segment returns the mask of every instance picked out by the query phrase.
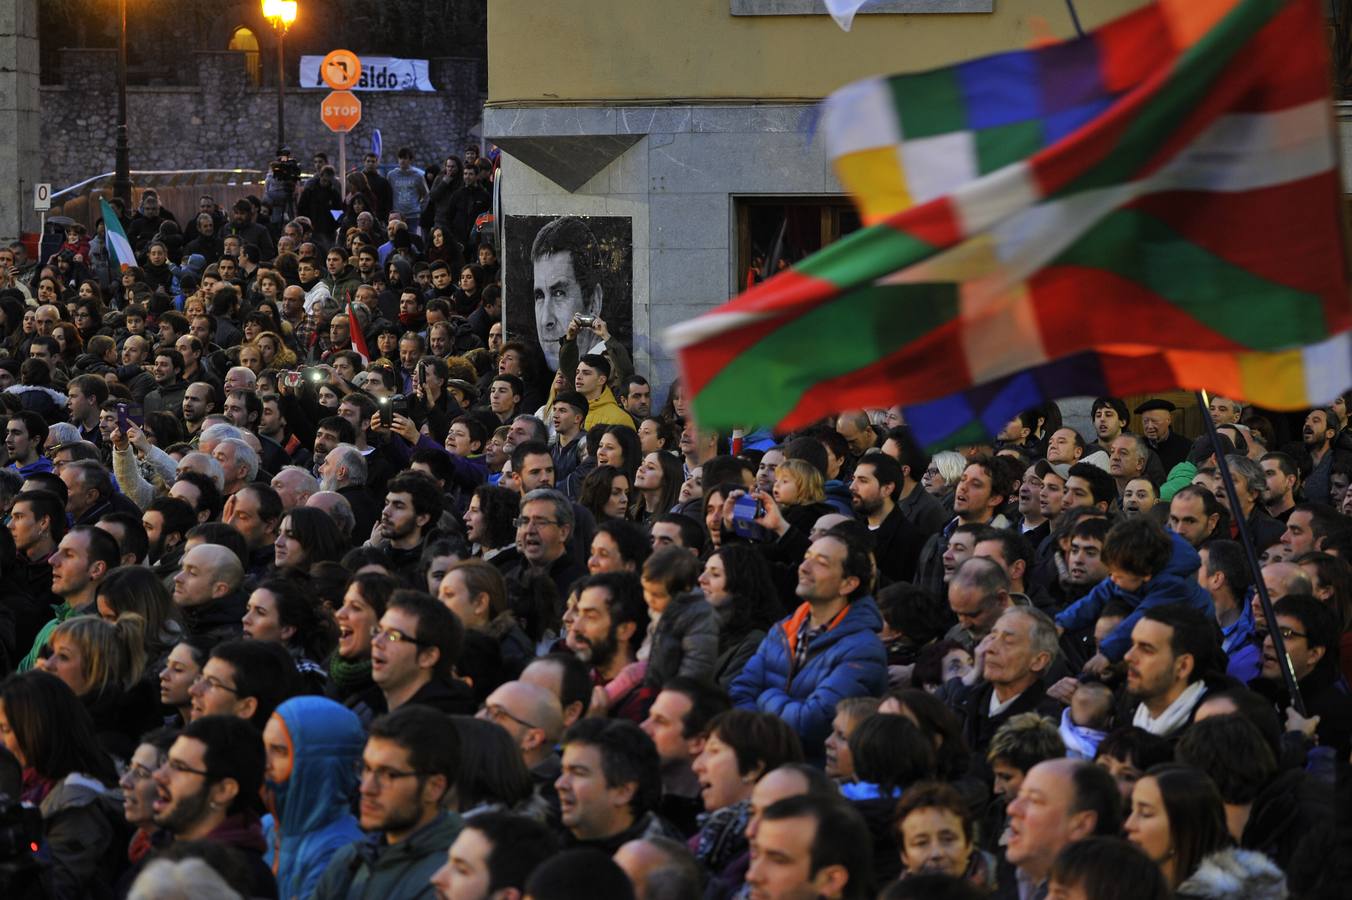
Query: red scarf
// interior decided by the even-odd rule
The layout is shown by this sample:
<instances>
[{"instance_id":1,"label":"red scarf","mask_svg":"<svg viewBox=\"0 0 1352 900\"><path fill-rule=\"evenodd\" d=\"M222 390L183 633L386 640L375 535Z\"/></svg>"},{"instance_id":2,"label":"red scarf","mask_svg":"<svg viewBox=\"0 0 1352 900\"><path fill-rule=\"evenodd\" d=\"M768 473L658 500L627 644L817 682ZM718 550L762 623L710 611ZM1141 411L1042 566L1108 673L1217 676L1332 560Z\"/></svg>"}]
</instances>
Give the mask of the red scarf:
<instances>
[{"instance_id":1,"label":"red scarf","mask_svg":"<svg viewBox=\"0 0 1352 900\"><path fill-rule=\"evenodd\" d=\"M138 864L151 852L155 849L152 838L153 831L145 827L140 827L135 832L129 846L128 858L131 863Z\"/></svg>"},{"instance_id":2,"label":"red scarf","mask_svg":"<svg viewBox=\"0 0 1352 900\"><path fill-rule=\"evenodd\" d=\"M39 774L36 769L27 766L23 771L21 795L21 801L35 806L39 806L54 786L55 782Z\"/></svg>"}]
</instances>

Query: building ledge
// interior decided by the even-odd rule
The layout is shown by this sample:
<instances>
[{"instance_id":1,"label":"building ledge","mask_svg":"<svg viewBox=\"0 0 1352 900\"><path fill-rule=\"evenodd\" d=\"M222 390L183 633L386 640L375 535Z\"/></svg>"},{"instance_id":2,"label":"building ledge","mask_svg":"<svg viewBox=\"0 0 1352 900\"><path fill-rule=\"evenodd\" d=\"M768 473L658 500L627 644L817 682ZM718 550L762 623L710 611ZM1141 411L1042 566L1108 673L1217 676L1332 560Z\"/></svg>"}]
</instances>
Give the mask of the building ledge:
<instances>
[{"instance_id":1,"label":"building ledge","mask_svg":"<svg viewBox=\"0 0 1352 900\"><path fill-rule=\"evenodd\" d=\"M576 191L645 136L641 134L599 134L595 135L546 135L490 138L498 147L571 193Z\"/></svg>"},{"instance_id":2,"label":"building ledge","mask_svg":"<svg viewBox=\"0 0 1352 900\"><path fill-rule=\"evenodd\" d=\"M802 133L805 145L811 142L817 103L786 104L692 104L657 106L596 103L589 105L486 107L484 114L484 135L489 141L572 193L646 136L691 133L724 133L737 134Z\"/></svg>"},{"instance_id":3,"label":"building ledge","mask_svg":"<svg viewBox=\"0 0 1352 900\"><path fill-rule=\"evenodd\" d=\"M994 11L994 0L873 0L858 11L857 15L990 13ZM735 16L809 15L828 15L824 0L731 0L731 14Z\"/></svg>"}]
</instances>

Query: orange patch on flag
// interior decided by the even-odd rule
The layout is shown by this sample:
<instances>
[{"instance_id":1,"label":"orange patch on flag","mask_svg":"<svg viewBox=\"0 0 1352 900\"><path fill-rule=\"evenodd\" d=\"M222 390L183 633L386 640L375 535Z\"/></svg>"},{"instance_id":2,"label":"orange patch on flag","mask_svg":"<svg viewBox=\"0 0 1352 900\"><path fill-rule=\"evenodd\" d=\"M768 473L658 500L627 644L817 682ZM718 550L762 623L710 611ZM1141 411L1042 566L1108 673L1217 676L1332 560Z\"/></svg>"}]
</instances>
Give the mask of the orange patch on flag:
<instances>
[{"instance_id":1,"label":"orange patch on flag","mask_svg":"<svg viewBox=\"0 0 1352 900\"><path fill-rule=\"evenodd\" d=\"M1174 39L1174 45L1180 49L1196 43L1218 24L1237 5L1237 0L1159 0L1159 4Z\"/></svg>"}]
</instances>

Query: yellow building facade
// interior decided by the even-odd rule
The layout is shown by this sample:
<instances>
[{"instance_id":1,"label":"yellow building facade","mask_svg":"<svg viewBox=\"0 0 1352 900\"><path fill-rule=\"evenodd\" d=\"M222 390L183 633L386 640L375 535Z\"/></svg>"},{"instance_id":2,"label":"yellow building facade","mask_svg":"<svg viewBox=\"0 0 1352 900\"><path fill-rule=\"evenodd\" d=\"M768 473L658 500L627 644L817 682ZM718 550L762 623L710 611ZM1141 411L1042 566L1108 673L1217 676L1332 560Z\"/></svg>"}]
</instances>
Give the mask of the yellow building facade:
<instances>
[{"instance_id":1,"label":"yellow building facade","mask_svg":"<svg viewBox=\"0 0 1352 900\"><path fill-rule=\"evenodd\" d=\"M1066 0L876 0L844 33L816 0L494 0L489 5L489 96L484 123L484 136L502 149L501 205L509 328L520 336L539 339L549 355L562 315L579 306L551 305L539 263L559 232L580 240L602 295L581 311L603 315L616 333L633 341L638 369L663 384L674 374L673 361L660 344L662 329L722 303L745 286L752 268L774 258L792 262L858 225L830 169L815 123L819 100L850 81L883 73L922 70L1076 33ZM1139 6L1144 0L1077 0L1079 23L1086 31ZM587 228L549 227L557 217L578 217Z\"/></svg>"}]
</instances>

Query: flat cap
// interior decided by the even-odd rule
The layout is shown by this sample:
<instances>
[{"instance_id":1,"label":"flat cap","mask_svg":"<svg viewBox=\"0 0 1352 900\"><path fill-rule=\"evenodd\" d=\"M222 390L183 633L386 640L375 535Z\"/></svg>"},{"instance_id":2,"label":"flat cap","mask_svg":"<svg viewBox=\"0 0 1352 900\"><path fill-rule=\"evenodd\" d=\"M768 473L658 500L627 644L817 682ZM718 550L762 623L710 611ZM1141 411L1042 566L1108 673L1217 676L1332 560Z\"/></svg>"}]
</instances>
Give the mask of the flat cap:
<instances>
[{"instance_id":1,"label":"flat cap","mask_svg":"<svg viewBox=\"0 0 1352 900\"><path fill-rule=\"evenodd\" d=\"M1142 414L1146 412L1159 410L1171 413L1177 410L1177 405L1166 399L1155 398L1146 401L1140 404L1135 408L1134 413L1138 415Z\"/></svg>"}]
</instances>

